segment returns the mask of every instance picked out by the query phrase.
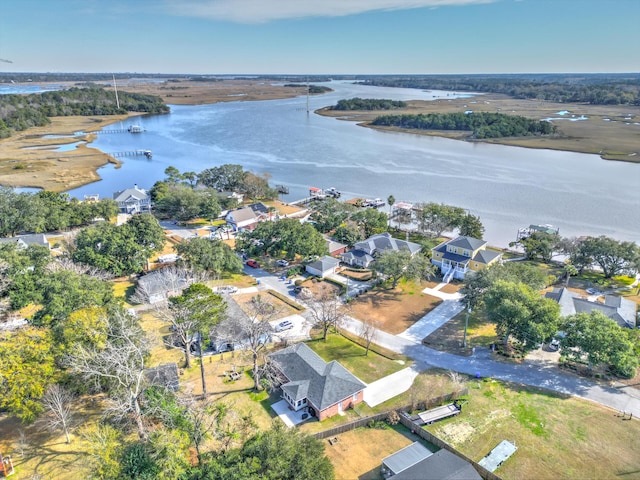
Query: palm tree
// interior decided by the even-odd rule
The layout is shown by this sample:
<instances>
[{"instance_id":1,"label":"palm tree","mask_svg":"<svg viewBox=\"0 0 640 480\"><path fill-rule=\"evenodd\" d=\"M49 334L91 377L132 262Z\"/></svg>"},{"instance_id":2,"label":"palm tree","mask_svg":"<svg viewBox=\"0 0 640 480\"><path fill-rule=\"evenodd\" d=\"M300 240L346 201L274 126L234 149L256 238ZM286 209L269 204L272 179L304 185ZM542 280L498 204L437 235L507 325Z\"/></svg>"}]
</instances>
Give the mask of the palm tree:
<instances>
[{"instance_id":1,"label":"palm tree","mask_svg":"<svg viewBox=\"0 0 640 480\"><path fill-rule=\"evenodd\" d=\"M566 288L569 284L570 277L578 274L578 270L577 269L572 263L568 262L564 264L563 271L564 275L565 274L566 278L565 282L565 286Z\"/></svg>"},{"instance_id":2,"label":"palm tree","mask_svg":"<svg viewBox=\"0 0 640 480\"><path fill-rule=\"evenodd\" d=\"M395 202L395 198L393 195L389 195L387 199L387 202L389 206L389 227L390 225L392 213L392 207Z\"/></svg>"}]
</instances>

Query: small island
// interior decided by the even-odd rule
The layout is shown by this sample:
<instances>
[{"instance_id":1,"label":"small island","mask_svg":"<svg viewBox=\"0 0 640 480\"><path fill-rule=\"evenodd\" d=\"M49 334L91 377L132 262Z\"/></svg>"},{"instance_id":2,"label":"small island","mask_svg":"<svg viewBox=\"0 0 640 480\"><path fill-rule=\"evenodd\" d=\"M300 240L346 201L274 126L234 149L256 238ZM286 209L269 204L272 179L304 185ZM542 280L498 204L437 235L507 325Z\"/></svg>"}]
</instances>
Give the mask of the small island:
<instances>
[{"instance_id":1,"label":"small island","mask_svg":"<svg viewBox=\"0 0 640 480\"><path fill-rule=\"evenodd\" d=\"M370 123L374 126L390 126L405 129L434 130L471 131L470 139L476 139L531 136L550 135L556 133L557 127L546 121L540 121L532 120L522 116L497 113L474 113L469 111L464 113L429 114L407 115L388 115L378 117Z\"/></svg>"}]
</instances>

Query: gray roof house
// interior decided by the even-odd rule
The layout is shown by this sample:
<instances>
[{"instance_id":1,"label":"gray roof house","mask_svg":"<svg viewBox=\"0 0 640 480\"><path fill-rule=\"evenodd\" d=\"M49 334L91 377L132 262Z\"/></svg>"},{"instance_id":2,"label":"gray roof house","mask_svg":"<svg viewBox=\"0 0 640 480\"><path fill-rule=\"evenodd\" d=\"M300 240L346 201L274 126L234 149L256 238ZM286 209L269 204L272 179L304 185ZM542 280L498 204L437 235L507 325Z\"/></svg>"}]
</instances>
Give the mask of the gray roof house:
<instances>
[{"instance_id":1,"label":"gray roof house","mask_svg":"<svg viewBox=\"0 0 640 480\"><path fill-rule=\"evenodd\" d=\"M143 373L147 382L151 385L164 387L175 392L179 390L179 375L177 363L168 363L154 367L145 369Z\"/></svg>"},{"instance_id":2,"label":"gray roof house","mask_svg":"<svg viewBox=\"0 0 640 480\"><path fill-rule=\"evenodd\" d=\"M464 459L445 449L440 450L433 454L419 443L415 442L383 460L383 470L386 474L386 478L392 478L396 480L481 480L482 478L472 465Z\"/></svg>"},{"instance_id":3,"label":"gray roof house","mask_svg":"<svg viewBox=\"0 0 640 480\"><path fill-rule=\"evenodd\" d=\"M249 206L229 211L224 219L232 226L234 230L242 230L240 229L252 230L257 224L257 223L267 217L261 213L257 213L254 209Z\"/></svg>"},{"instance_id":4,"label":"gray roof house","mask_svg":"<svg viewBox=\"0 0 640 480\"><path fill-rule=\"evenodd\" d=\"M113 198L118 204L121 213L134 214L144 212L149 212L151 209L151 199L145 190L141 189L135 184L134 187L120 191L114 192Z\"/></svg>"},{"instance_id":5,"label":"gray roof house","mask_svg":"<svg viewBox=\"0 0 640 480\"><path fill-rule=\"evenodd\" d=\"M615 321L622 327L635 328L636 324L637 306L634 302L618 296L612 295L604 295L604 303L589 300L581 297L576 293L572 292L566 288L557 288L550 292L545 293L545 297L553 300L559 303L560 307L560 315L564 317L578 313L589 313L594 310L598 310L605 315Z\"/></svg>"},{"instance_id":6,"label":"gray roof house","mask_svg":"<svg viewBox=\"0 0 640 480\"><path fill-rule=\"evenodd\" d=\"M493 263L500 261L502 253L495 250L488 249L486 241L466 236L460 236L454 239L446 241L433 248L431 262L440 268L442 273L445 277L445 281L449 281L452 278L463 279L467 273L477 271Z\"/></svg>"},{"instance_id":7,"label":"gray roof house","mask_svg":"<svg viewBox=\"0 0 640 480\"><path fill-rule=\"evenodd\" d=\"M341 261L337 259L330 256L325 256L309 264L305 267L306 272L312 275L318 276L323 278L336 272L336 271Z\"/></svg>"},{"instance_id":8,"label":"gray roof house","mask_svg":"<svg viewBox=\"0 0 640 480\"><path fill-rule=\"evenodd\" d=\"M171 268L162 268L154 271L142 276L138 279L138 284L136 290L136 296L146 303L154 304L163 301L172 296L180 295L184 289L188 287L191 281L184 272L180 272Z\"/></svg>"},{"instance_id":9,"label":"gray roof house","mask_svg":"<svg viewBox=\"0 0 640 480\"><path fill-rule=\"evenodd\" d=\"M343 262L353 266L358 266L366 268L372 263L376 255L390 250L394 251L403 250L409 251L413 255L419 252L423 247L416 243L394 238L387 232L374 235L363 241L354 244L354 248L350 251L340 255Z\"/></svg>"},{"instance_id":10,"label":"gray roof house","mask_svg":"<svg viewBox=\"0 0 640 480\"><path fill-rule=\"evenodd\" d=\"M15 243L19 249L23 249L30 245L38 245L50 249L50 245L47 240L45 234L28 234L24 235L19 235L14 237L0 238L0 243Z\"/></svg>"},{"instance_id":11,"label":"gray roof house","mask_svg":"<svg viewBox=\"0 0 640 480\"><path fill-rule=\"evenodd\" d=\"M311 414L322 420L338 413L362 401L363 391L366 385L336 361L326 362L304 343L299 343L268 355L269 360L279 372L283 378L280 386L284 398L292 410L308 409Z\"/></svg>"}]
</instances>

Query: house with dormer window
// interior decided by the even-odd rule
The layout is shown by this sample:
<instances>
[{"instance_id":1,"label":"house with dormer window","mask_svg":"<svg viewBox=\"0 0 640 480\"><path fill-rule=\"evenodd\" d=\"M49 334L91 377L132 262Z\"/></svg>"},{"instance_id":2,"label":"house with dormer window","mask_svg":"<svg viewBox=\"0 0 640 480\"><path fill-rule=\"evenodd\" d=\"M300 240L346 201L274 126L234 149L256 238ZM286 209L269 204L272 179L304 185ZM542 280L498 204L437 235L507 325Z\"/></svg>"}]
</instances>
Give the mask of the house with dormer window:
<instances>
[{"instance_id":1,"label":"house with dormer window","mask_svg":"<svg viewBox=\"0 0 640 480\"><path fill-rule=\"evenodd\" d=\"M486 241L480 240L472 237L460 236L452 240L445 241L432 249L432 257L431 261L434 265L438 266L447 281L453 278L460 279L464 279L467 273L477 271L499 261L502 257L502 253L495 250L488 249Z\"/></svg>"},{"instance_id":2,"label":"house with dormer window","mask_svg":"<svg viewBox=\"0 0 640 480\"><path fill-rule=\"evenodd\" d=\"M340 255L341 261L352 266L368 268L375 259L376 256L388 251L395 251L404 250L409 252L412 256L416 254L421 250L422 246L412 242L394 238L387 232L383 233L377 234L370 237L363 241L355 243L352 250Z\"/></svg>"}]
</instances>

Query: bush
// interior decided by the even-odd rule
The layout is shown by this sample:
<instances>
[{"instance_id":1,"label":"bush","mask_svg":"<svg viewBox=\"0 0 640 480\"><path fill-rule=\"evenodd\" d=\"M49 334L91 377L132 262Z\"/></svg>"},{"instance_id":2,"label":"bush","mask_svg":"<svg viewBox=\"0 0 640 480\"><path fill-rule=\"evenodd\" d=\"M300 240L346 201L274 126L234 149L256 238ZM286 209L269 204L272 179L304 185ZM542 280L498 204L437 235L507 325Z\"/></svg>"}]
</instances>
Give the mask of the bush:
<instances>
[{"instance_id":1,"label":"bush","mask_svg":"<svg viewBox=\"0 0 640 480\"><path fill-rule=\"evenodd\" d=\"M396 425L399 423L400 419L399 414L394 410L393 410L388 413L387 418L387 423L390 425Z\"/></svg>"}]
</instances>

